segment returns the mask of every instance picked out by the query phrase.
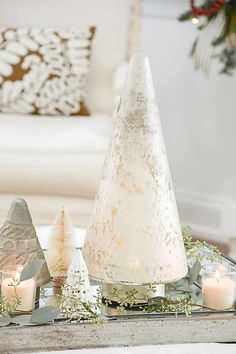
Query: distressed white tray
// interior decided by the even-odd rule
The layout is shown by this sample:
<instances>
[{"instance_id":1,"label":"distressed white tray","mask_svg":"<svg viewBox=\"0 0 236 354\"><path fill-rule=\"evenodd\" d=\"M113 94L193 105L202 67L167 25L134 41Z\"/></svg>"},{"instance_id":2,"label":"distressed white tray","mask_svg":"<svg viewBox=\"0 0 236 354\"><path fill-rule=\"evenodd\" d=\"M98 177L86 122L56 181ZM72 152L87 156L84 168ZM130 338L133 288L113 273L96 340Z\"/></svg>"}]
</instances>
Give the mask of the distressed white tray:
<instances>
[{"instance_id":1,"label":"distressed white tray","mask_svg":"<svg viewBox=\"0 0 236 354\"><path fill-rule=\"evenodd\" d=\"M0 353L8 354L13 353L18 353L39 352L53 350L63 350L102 347L127 346L147 345L181 343L200 343L219 342L236 343L236 310L216 311L193 311L191 317L186 318L185 314L179 314L177 318L172 314L165 313L155 314L147 314L135 311L129 311L123 315L117 315L116 310L112 308L107 307L105 311L107 322L105 325L82 323L77 324L67 323L64 321L55 321L53 325L31 326L9 326L0 328ZM232 259L225 257L229 263L236 264Z\"/></svg>"},{"instance_id":2,"label":"distressed white tray","mask_svg":"<svg viewBox=\"0 0 236 354\"><path fill-rule=\"evenodd\" d=\"M39 352L53 350L63 350L87 348L101 347L128 346L178 343L211 342L236 342L236 316L231 314L212 314L204 317L196 316L189 318L184 317L170 318L159 318L156 316L137 318L131 318L115 320L110 320L104 326L93 324L73 324L58 322L52 325L26 327L5 327L0 329L0 353L17 353Z\"/></svg>"}]
</instances>

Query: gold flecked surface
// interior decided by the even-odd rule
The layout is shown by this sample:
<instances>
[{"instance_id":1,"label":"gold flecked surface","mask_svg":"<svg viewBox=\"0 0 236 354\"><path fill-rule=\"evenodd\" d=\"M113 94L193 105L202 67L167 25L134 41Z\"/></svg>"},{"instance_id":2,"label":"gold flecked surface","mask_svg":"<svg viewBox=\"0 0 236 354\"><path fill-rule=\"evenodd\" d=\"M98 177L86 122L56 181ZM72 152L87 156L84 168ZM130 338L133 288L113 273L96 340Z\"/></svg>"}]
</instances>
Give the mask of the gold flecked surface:
<instances>
[{"instance_id":1,"label":"gold flecked surface","mask_svg":"<svg viewBox=\"0 0 236 354\"><path fill-rule=\"evenodd\" d=\"M108 283L117 283L121 282L141 284L156 282L169 282L182 278L187 272L186 260L178 214L160 122L159 114L157 109L148 58L142 55L136 55L131 62L122 98L118 110L112 137L104 165L103 173L84 247L83 252L89 271L90 276Z\"/></svg>"}]
</instances>

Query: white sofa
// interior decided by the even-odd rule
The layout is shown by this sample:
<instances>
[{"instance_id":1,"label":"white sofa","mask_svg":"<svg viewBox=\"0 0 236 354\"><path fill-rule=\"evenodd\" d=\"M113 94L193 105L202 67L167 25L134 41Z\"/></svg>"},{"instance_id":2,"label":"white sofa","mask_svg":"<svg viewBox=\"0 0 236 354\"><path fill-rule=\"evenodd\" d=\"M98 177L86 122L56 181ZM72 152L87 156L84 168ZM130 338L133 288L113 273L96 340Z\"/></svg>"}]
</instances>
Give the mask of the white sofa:
<instances>
[{"instance_id":1,"label":"white sofa","mask_svg":"<svg viewBox=\"0 0 236 354\"><path fill-rule=\"evenodd\" d=\"M88 96L88 105L91 112L91 117L58 117L26 116L0 113L0 219L3 219L12 199L18 196L24 197L29 205L35 224L40 225L51 223L58 208L63 205L67 207L71 213L74 225L83 227L87 224L100 176L106 150L111 133L112 125L112 113L115 97L119 92L120 87L119 80L115 79L114 89L114 76L116 71L122 72L119 68L128 58L136 41L132 39L132 27L137 19L137 12L133 6L139 1L125 0L35 0L1 0L0 27L81 27L89 25L95 25L97 30L93 44L92 53L91 74L89 79Z\"/></svg>"}]
</instances>

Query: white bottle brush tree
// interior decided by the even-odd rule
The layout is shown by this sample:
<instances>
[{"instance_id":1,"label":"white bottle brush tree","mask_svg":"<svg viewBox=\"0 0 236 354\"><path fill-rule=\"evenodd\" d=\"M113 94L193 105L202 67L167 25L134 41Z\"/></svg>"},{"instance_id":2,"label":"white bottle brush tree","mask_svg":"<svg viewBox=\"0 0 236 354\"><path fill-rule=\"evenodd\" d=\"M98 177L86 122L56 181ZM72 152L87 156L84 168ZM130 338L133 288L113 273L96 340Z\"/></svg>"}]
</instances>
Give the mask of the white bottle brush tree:
<instances>
[{"instance_id":1,"label":"white bottle brush tree","mask_svg":"<svg viewBox=\"0 0 236 354\"><path fill-rule=\"evenodd\" d=\"M48 247L47 256L47 262L51 276L66 276L71 262L74 254L75 248L73 241L73 229L70 216L67 210L63 206L58 212L54 222Z\"/></svg>"}]
</instances>

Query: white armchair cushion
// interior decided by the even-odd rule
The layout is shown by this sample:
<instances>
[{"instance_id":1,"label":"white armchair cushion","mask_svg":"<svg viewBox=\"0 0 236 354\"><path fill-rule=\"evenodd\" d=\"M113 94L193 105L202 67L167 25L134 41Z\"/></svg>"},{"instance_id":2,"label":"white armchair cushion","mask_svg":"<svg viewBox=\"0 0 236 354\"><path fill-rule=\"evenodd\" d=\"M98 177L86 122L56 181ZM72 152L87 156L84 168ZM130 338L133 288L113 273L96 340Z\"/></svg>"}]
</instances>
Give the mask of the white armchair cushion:
<instances>
[{"instance_id":1,"label":"white armchair cushion","mask_svg":"<svg viewBox=\"0 0 236 354\"><path fill-rule=\"evenodd\" d=\"M2 166L0 176L0 193L12 192L10 193L48 195L87 198L93 198L96 192L100 177L106 149L110 139L112 123L111 117L99 114L84 118L80 117L63 119L64 118L32 117L0 114L0 166Z\"/></svg>"},{"instance_id":2,"label":"white armchair cushion","mask_svg":"<svg viewBox=\"0 0 236 354\"><path fill-rule=\"evenodd\" d=\"M30 153L61 152L65 153L72 152L95 152L97 153L106 151L106 150L111 133L112 121L111 117L101 114L94 114L89 117L68 117L65 119L58 117L51 118L46 116L37 117L14 114L8 114L0 113L0 152L22 152Z\"/></svg>"},{"instance_id":3,"label":"white armchair cushion","mask_svg":"<svg viewBox=\"0 0 236 354\"><path fill-rule=\"evenodd\" d=\"M42 195L61 196L85 198L94 198L101 176L105 153L74 153L20 153L16 154L8 153L0 153L0 165L5 167L1 169L0 178L0 195L9 192L21 195Z\"/></svg>"}]
</instances>

